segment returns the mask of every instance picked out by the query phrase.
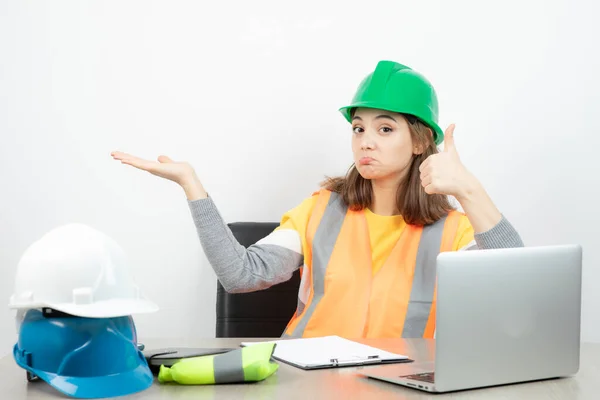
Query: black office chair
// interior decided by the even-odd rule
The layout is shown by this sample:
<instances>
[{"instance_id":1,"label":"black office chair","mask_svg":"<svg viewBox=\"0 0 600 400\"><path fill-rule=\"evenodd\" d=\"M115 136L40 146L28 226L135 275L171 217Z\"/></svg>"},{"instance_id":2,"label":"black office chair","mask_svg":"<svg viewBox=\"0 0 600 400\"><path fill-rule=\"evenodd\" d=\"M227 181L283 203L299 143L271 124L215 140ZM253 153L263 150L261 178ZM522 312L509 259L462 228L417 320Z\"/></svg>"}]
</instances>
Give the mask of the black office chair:
<instances>
[{"instance_id":1,"label":"black office chair","mask_svg":"<svg viewBox=\"0 0 600 400\"><path fill-rule=\"evenodd\" d=\"M216 324L216 337L280 337L296 309L300 278L298 269L290 280L258 292L232 294L225 291L221 283L217 281ZM234 236L243 246L248 247L271 233L278 225L277 223L237 222L228 224Z\"/></svg>"}]
</instances>

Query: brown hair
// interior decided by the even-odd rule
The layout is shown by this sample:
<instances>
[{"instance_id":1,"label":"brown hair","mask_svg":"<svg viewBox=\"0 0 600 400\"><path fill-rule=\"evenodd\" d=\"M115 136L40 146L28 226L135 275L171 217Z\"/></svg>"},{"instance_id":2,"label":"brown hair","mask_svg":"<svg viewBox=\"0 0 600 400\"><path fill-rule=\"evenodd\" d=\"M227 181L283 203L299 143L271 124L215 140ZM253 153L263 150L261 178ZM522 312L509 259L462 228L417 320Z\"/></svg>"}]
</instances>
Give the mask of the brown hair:
<instances>
[{"instance_id":1,"label":"brown hair","mask_svg":"<svg viewBox=\"0 0 600 400\"><path fill-rule=\"evenodd\" d=\"M407 224L421 226L433 223L440 219L454 209L451 205L447 196L438 194L427 194L421 184L419 167L430 155L438 153L437 147L433 141L432 130L426 125L414 116L402 114L408 124L413 144L425 150L420 154L413 154L406 176L397 189L397 208ZM363 178L353 164L349 169L345 177L328 178L321 184L325 189L338 193L342 196L344 202L351 210L362 210L372 205L373 199L372 186L370 180Z\"/></svg>"}]
</instances>

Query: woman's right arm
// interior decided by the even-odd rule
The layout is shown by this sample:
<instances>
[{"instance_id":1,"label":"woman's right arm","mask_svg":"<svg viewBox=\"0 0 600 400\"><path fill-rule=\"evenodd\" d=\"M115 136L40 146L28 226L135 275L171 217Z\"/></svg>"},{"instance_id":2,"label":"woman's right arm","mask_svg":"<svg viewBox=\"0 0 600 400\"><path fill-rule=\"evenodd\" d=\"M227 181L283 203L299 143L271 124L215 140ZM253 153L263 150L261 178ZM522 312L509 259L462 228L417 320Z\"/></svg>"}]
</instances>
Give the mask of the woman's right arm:
<instances>
[{"instance_id":1,"label":"woman's right arm","mask_svg":"<svg viewBox=\"0 0 600 400\"><path fill-rule=\"evenodd\" d=\"M228 292L237 293L261 290L290 279L294 271L302 265L303 257L300 238L297 232L293 230L277 230L257 243L246 248L237 241L229 228L221 217L213 201L209 198L188 201L199 239L205 254L223 286Z\"/></svg>"},{"instance_id":2,"label":"woman's right arm","mask_svg":"<svg viewBox=\"0 0 600 400\"><path fill-rule=\"evenodd\" d=\"M294 271L303 264L303 255L300 235L294 229L279 229L255 244L246 248L235 239L231 231L220 215L214 203L205 190L193 169L188 163L174 161L161 155L156 162L141 159L122 152L113 152L112 156L124 164L128 164L179 184L185 192L199 238L205 254L225 290L234 293L240 293L261 290L290 279Z\"/></svg>"}]
</instances>

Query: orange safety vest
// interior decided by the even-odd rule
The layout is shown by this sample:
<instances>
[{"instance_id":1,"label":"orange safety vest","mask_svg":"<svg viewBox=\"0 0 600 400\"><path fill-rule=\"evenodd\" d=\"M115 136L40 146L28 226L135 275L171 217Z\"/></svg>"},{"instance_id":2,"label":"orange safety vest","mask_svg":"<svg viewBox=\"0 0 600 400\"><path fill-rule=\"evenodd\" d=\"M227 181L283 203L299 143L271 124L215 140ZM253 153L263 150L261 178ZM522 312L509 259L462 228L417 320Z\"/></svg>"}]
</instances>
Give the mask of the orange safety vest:
<instances>
[{"instance_id":1,"label":"orange safety vest","mask_svg":"<svg viewBox=\"0 0 600 400\"><path fill-rule=\"evenodd\" d=\"M454 210L441 220L424 227L407 225L396 245L380 270L373 276L371 266L372 260L367 222L363 212L349 210L340 195L323 189L319 194L307 228L307 247L304 255L303 278L310 281L310 291L306 305L299 302L299 306L284 332L283 337L312 337L334 335L350 338L383 338L390 337L433 338L435 327L436 289L436 258L440 252L451 251L456 234L461 213Z\"/></svg>"}]
</instances>

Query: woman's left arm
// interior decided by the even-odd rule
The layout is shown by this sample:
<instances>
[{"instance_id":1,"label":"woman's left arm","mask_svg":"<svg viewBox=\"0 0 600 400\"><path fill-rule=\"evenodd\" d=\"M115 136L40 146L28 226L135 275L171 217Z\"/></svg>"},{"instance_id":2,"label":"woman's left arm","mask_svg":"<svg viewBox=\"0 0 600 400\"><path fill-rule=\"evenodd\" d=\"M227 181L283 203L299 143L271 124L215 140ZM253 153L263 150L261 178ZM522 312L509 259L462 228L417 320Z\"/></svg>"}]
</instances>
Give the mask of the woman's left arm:
<instances>
[{"instance_id":1,"label":"woman's left arm","mask_svg":"<svg viewBox=\"0 0 600 400\"><path fill-rule=\"evenodd\" d=\"M474 236L478 249L510 248L517 247L525 247L519 234L509 221L501 214L481 184L473 178L472 182L465 190L462 195L458 195L456 198L461 205L475 232Z\"/></svg>"},{"instance_id":2,"label":"woman's left arm","mask_svg":"<svg viewBox=\"0 0 600 400\"><path fill-rule=\"evenodd\" d=\"M441 194L454 196L461 205L473 228L477 248L482 249L517 247L524 246L519 234L510 223L500 212L494 204L482 185L465 167L462 163L455 145L453 133L455 127L453 123L447 129L444 136L444 148L443 152L429 156L420 166L422 186L427 194Z\"/></svg>"}]
</instances>

